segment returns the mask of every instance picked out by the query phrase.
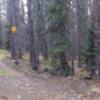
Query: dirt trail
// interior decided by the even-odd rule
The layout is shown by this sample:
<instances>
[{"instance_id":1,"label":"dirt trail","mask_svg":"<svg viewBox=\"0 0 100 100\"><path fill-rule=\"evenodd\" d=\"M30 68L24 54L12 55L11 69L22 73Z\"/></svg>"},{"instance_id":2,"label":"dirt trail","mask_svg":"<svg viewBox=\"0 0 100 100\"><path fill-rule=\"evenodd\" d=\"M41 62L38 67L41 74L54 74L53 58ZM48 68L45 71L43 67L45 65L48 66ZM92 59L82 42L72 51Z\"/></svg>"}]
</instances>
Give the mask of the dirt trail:
<instances>
[{"instance_id":1,"label":"dirt trail","mask_svg":"<svg viewBox=\"0 0 100 100\"><path fill-rule=\"evenodd\" d=\"M32 96L28 95L23 91L22 92L19 86L19 83L21 83L21 78L23 78L23 74L20 73L12 69L11 69L0 61L0 100L32 100Z\"/></svg>"},{"instance_id":2,"label":"dirt trail","mask_svg":"<svg viewBox=\"0 0 100 100\"><path fill-rule=\"evenodd\" d=\"M0 100L99 100L94 96L85 96L85 97L81 95L85 90L86 92L87 87L84 82L80 81L77 82L77 81L69 79L56 77L56 78L54 77L45 79L37 78L39 77L34 77L31 79L26 76L23 74L16 71L12 69L6 65L1 61L0 62Z\"/></svg>"}]
</instances>

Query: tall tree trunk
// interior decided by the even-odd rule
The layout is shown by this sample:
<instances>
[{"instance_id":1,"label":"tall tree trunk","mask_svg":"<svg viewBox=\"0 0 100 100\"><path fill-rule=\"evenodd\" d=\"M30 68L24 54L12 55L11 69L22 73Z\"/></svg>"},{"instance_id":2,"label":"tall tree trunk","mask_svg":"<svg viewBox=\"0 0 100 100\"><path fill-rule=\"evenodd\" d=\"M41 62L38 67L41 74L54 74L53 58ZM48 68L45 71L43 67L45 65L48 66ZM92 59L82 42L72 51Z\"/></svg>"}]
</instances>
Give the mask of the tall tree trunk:
<instances>
[{"instance_id":1,"label":"tall tree trunk","mask_svg":"<svg viewBox=\"0 0 100 100\"><path fill-rule=\"evenodd\" d=\"M86 24L87 20L86 22L87 10L87 5L86 7L87 1L83 0L84 1L78 0L76 0L76 16L77 30L77 35L78 33L77 38L77 46L78 50L77 48L78 52L79 66L80 68L81 66L81 55L82 49L84 46L85 35L86 31L86 27L87 23Z\"/></svg>"},{"instance_id":2,"label":"tall tree trunk","mask_svg":"<svg viewBox=\"0 0 100 100\"><path fill-rule=\"evenodd\" d=\"M66 57L66 53L64 52L60 52L59 55L60 63L60 67L61 71L63 71L64 72L67 67L69 67Z\"/></svg>"},{"instance_id":3,"label":"tall tree trunk","mask_svg":"<svg viewBox=\"0 0 100 100\"><path fill-rule=\"evenodd\" d=\"M15 0L9 0L8 3L8 10L9 14L7 14L8 16L8 20L10 24L10 32L12 33L10 33L11 47L11 54L12 58L16 60L17 58L17 44L16 37L17 33L15 33L11 32L11 28L12 26L16 26L17 28L16 14L16 4Z\"/></svg>"},{"instance_id":4,"label":"tall tree trunk","mask_svg":"<svg viewBox=\"0 0 100 100\"><path fill-rule=\"evenodd\" d=\"M34 26L33 11L32 13L33 9L32 7L33 3L33 0L27 0L27 5L28 3L27 7L28 5L28 31L30 35L29 34L30 38L29 36L30 42L30 48L29 46L30 50L30 64L32 67L32 69L37 70L38 68L39 60L37 54L37 48L36 44L37 46L35 39L36 38L34 34L34 28L33 30ZM35 13L34 12L34 14L35 14Z\"/></svg>"},{"instance_id":5,"label":"tall tree trunk","mask_svg":"<svg viewBox=\"0 0 100 100\"><path fill-rule=\"evenodd\" d=\"M93 22L95 29L95 37L96 35L95 44L96 48L98 53L97 52L96 59L96 63L97 67L99 74L98 72L100 78L100 51L99 53L100 49L100 0L93 0L93 16L92 14L93 18Z\"/></svg>"}]
</instances>

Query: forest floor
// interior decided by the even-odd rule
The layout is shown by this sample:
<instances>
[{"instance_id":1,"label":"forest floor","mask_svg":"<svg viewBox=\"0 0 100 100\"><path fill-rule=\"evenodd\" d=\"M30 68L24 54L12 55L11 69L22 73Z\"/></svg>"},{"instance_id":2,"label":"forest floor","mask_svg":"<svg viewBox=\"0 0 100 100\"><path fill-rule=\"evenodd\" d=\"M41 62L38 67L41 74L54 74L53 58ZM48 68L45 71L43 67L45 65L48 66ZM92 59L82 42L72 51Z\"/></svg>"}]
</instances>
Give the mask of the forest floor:
<instances>
[{"instance_id":1,"label":"forest floor","mask_svg":"<svg viewBox=\"0 0 100 100\"><path fill-rule=\"evenodd\" d=\"M3 59L0 58L0 100L100 100L100 81L94 80L95 81L90 81L80 80L76 78L72 77L66 77L54 76L47 73L38 72L32 71L30 67L29 66L25 64L25 65L22 64L18 66L14 65L12 61L11 60Z\"/></svg>"}]
</instances>

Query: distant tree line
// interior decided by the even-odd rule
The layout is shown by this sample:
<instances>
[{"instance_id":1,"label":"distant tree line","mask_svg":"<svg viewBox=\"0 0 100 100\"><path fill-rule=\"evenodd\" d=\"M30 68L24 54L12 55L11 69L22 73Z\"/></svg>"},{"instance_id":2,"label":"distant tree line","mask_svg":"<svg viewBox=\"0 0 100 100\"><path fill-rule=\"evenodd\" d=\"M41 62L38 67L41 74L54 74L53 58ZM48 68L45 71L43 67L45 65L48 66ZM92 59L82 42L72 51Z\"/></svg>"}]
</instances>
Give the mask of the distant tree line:
<instances>
[{"instance_id":1,"label":"distant tree line","mask_svg":"<svg viewBox=\"0 0 100 100\"><path fill-rule=\"evenodd\" d=\"M90 72L92 77L95 76L96 72L98 72L98 76L100 76L100 17L100 0L26 0L26 4L23 0L1 0L0 3L0 47L3 48L9 49L11 52L12 58L16 60L18 59L22 59L23 53L28 52L30 56L30 64L34 70L38 70L38 69L40 65L39 55L42 55L44 58L44 60L50 62L51 66L55 69L55 71L68 76L70 75L74 75L75 61L78 61L78 67L83 68L83 67L88 71ZM12 26L16 26L17 30L14 34L11 30ZM3 4L3 7L1 7L1 4Z\"/></svg>"}]
</instances>

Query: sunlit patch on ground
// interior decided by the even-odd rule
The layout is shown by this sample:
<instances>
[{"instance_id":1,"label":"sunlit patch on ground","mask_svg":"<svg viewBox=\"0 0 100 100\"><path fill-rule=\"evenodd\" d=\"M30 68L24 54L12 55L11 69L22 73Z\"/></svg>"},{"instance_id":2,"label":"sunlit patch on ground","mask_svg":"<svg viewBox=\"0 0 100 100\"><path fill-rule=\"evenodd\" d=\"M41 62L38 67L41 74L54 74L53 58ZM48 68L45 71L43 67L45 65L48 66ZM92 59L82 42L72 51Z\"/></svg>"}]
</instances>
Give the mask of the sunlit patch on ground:
<instances>
[{"instance_id":1,"label":"sunlit patch on ground","mask_svg":"<svg viewBox=\"0 0 100 100\"><path fill-rule=\"evenodd\" d=\"M0 77L8 77L15 76L13 74L2 70L0 70Z\"/></svg>"},{"instance_id":2,"label":"sunlit patch on ground","mask_svg":"<svg viewBox=\"0 0 100 100\"><path fill-rule=\"evenodd\" d=\"M7 59L9 56L10 58L10 52L9 54L6 50L0 49L0 60Z\"/></svg>"}]
</instances>

